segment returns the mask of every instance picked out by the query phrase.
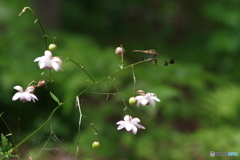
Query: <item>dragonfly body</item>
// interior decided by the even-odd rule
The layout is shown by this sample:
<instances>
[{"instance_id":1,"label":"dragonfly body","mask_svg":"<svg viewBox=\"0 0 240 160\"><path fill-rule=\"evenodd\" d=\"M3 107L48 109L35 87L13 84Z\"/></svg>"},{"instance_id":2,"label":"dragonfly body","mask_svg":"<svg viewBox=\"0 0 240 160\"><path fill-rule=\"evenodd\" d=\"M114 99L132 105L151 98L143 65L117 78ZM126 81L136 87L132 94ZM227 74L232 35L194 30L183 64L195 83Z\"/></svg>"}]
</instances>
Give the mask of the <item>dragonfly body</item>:
<instances>
[{"instance_id":1,"label":"dragonfly body","mask_svg":"<svg viewBox=\"0 0 240 160\"><path fill-rule=\"evenodd\" d=\"M159 55L158 54L154 49L150 49L148 50L134 50L131 52L139 52L149 54L155 56Z\"/></svg>"},{"instance_id":2,"label":"dragonfly body","mask_svg":"<svg viewBox=\"0 0 240 160\"><path fill-rule=\"evenodd\" d=\"M158 51L157 53L154 49L149 49L147 50L134 50L131 52L139 52L144 53L146 54L142 57L142 61L143 60L147 59L152 58L153 60L148 61L151 62L157 63L157 60L154 58L158 55ZM164 66L168 66L168 64L174 64L174 60L172 58L169 62L165 61Z\"/></svg>"}]
</instances>

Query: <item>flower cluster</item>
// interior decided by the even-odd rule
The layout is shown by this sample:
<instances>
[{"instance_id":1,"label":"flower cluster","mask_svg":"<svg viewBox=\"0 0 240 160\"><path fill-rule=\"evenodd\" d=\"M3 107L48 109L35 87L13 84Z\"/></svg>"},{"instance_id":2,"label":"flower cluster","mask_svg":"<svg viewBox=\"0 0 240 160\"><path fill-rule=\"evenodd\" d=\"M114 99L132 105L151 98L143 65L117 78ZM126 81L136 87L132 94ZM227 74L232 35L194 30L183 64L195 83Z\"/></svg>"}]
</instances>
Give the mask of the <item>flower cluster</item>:
<instances>
[{"instance_id":1,"label":"flower cluster","mask_svg":"<svg viewBox=\"0 0 240 160\"><path fill-rule=\"evenodd\" d=\"M42 69L44 68L49 70L53 69L56 71L62 70L61 66L62 62L60 58L58 57L54 57L53 58L52 53L49 49L44 52L44 56L39 57L34 60L34 62L38 62L39 68ZM40 80L37 85L28 86L25 92L21 86L17 86L13 87L18 91L12 98L13 101L19 99L23 102L30 101L36 102L34 101L39 99L33 94L35 89L35 87L40 87L44 85L45 84L45 80ZM160 103L160 99L157 98L156 94L152 93L146 93L142 90L138 90L137 92L140 96L132 97L129 100L130 105L136 105L137 107L141 106L139 105L146 106L150 104L153 107L155 107L155 101ZM134 133L132 134L137 134L138 129L145 129L145 127L139 124L141 119L137 118L133 118L129 115L125 115L124 120L121 120L116 123L118 125L117 130L120 130L124 128L128 131ZM118 55L122 56L124 52L124 50L122 46L121 46L116 49L115 53ZM52 46L51 50L55 49L56 46Z\"/></svg>"},{"instance_id":2,"label":"flower cluster","mask_svg":"<svg viewBox=\"0 0 240 160\"><path fill-rule=\"evenodd\" d=\"M60 58L58 57L52 57L52 52L48 50L47 49L44 53L44 56L39 57L34 60L34 62L38 62L39 68L42 69L44 68L49 70L53 69L56 71L62 70L61 66L62 64L62 62ZM13 102L14 101L18 99L23 102L30 101L32 100L34 103L36 99L37 101L38 99L33 93L35 89L35 87L40 87L44 85L45 84L45 80L40 80L37 85L29 86L24 92L23 89L21 86L16 86L13 88L17 90L20 91L16 93L12 98Z\"/></svg>"},{"instance_id":3,"label":"flower cluster","mask_svg":"<svg viewBox=\"0 0 240 160\"><path fill-rule=\"evenodd\" d=\"M145 92L141 90L139 90L136 92L140 95L139 96L133 97L132 96L129 100L130 105L137 105L138 108L141 103L142 106L146 106L150 104L151 104L152 107L155 107L155 101L160 102L160 99L157 98L156 94L152 93L146 93L145 95ZM140 123L140 119L138 118L133 118L129 115L126 115L124 118L124 120L119 121L115 124L119 125L117 129L118 130L125 128L128 132L129 131L133 132L133 134L136 134L139 128L140 129L144 129L146 128L138 123Z\"/></svg>"}]
</instances>

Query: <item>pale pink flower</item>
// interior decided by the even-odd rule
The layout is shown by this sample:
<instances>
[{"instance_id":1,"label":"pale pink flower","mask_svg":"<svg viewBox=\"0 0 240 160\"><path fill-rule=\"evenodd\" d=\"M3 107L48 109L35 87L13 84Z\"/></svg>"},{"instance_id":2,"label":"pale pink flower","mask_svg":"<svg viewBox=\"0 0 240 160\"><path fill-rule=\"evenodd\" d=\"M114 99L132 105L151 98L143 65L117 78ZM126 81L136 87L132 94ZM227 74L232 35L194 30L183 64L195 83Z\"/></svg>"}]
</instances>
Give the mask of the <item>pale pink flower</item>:
<instances>
[{"instance_id":1,"label":"pale pink flower","mask_svg":"<svg viewBox=\"0 0 240 160\"><path fill-rule=\"evenodd\" d=\"M136 98L138 102L137 101L137 106L141 105L140 104L144 106L149 105L149 102L153 108L154 106L155 108L155 101L160 102L160 99L157 98L156 94L152 93L146 93L148 94L144 94L139 96L134 97Z\"/></svg>"},{"instance_id":2,"label":"pale pink flower","mask_svg":"<svg viewBox=\"0 0 240 160\"><path fill-rule=\"evenodd\" d=\"M44 52L44 56L39 57L34 60L34 62L38 62L38 64L41 70L42 69L44 68L50 70L53 68L56 71L62 70L61 66L62 62L60 58L56 57L52 57L52 55L51 51L47 50Z\"/></svg>"},{"instance_id":3,"label":"pale pink flower","mask_svg":"<svg viewBox=\"0 0 240 160\"><path fill-rule=\"evenodd\" d=\"M140 119L138 118L133 118L129 115L126 115L124 118L124 120L119 121L115 124L119 125L117 129L118 130L120 130L124 128L128 131L134 132L132 133L135 134L136 134L138 130L138 128L141 129L145 129L145 127L137 123L141 122L140 121Z\"/></svg>"},{"instance_id":4,"label":"pale pink flower","mask_svg":"<svg viewBox=\"0 0 240 160\"><path fill-rule=\"evenodd\" d=\"M24 92L22 87L17 85L17 86L14 87L14 89L15 89L20 92L15 93L15 94L12 98L13 102L14 101L18 99L23 102L29 101L33 100L31 101L35 102L35 99L38 100L37 98L33 93L35 88L33 86L29 86Z\"/></svg>"}]
</instances>

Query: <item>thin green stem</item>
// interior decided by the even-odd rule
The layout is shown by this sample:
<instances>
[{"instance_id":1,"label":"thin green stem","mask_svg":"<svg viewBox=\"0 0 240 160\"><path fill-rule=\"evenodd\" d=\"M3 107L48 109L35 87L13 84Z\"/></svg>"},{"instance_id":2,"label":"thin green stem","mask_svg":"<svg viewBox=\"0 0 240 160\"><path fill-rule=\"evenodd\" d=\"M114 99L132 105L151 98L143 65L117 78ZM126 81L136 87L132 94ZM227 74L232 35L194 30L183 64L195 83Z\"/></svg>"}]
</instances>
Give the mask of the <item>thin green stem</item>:
<instances>
[{"instance_id":1,"label":"thin green stem","mask_svg":"<svg viewBox=\"0 0 240 160\"><path fill-rule=\"evenodd\" d=\"M39 83L35 81L37 80L35 79L38 79L40 77L44 77L50 81L53 82L53 80L47 76L43 75L40 75L38 76L27 85L29 86L33 84L31 83Z\"/></svg>"},{"instance_id":2,"label":"thin green stem","mask_svg":"<svg viewBox=\"0 0 240 160\"><path fill-rule=\"evenodd\" d=\"M119 94L120 92L116 85L115 85L110 77L108 77L111 83L114 87ZM126 100L121 97L125 107L124 110L128 109L127 110L128 114L129 112L127 105L125 101Z\"/></svg>"},{"instance_id":3,"label":"thin green stem","mask_svg":"<svg viewBox=\"0 0 240 160\"><path fill-rule=\"evenodd\" d=\"M46 51L48 48L46 34L40 20L39 19L33 10L29 7L24 7L24 8L20 14L18 15L21 16L21 14L22 14L28 9L32 12L36 19L35 22L37 21L38 22L43 33L44 38L46 47Z\"/></svg>"},{"instance_id":4,"label":"thin green stem","mask_svg":"<svg viewBox=\"0 0 240 160\"><path fill-rule=\"evenodd\" d=\"M93 94L104 95L111 95L124 94L132 94L132 92L128 92L114 93L106 93L92 92L86 91L85 93L89 94Z\"/></svg>"},{"instance_id":5,"label":"thin green stem","mask_svg":"<svg viewBox=\"0 0 240 160\"><path fill-rule=\"evenodd\" d=\"M133 98L136 90L136 79L134 71L134 66L132 64L131 68L132 68L133 79L134 83L133 90Z\"/></svg>"},{"instance_id":6,"label":"thin green stem","mask_svg":"<svg viewBox=\"0 0 240 160\"><path fill-rule=\"evenodd\" d=\"M71 61L83 70L91 80L94 84L95 83L95 79L94 81L93 79L84 68L84 67L73 60L69 58L66 58Z\"/></svg>"},{"instance_id":7,"label":"thin green stem","mask_svg":"<svg viewBox=\"0 0 240 160\"><path fill-rule=\"evenodd\" d=\"M152 58L148 59L145 59L147 60L137 62L133 64L129 65L125 67L120 70L118 70L114 72L108 76L104 78L103 79L98 81L99 82L95 82L95 84L101 83L102 82L106 80L106 78L107 80L109 76L110 77L116 74L121 71L136 65L146 62L154 60L156 58Z\"/></svg>"},{"instance_id":8,"label":"thin green stem","mask_svg":"<svg viewBox=\"0 0 240 160\"><path fill-rule=\"evenodd\" d=\"M78 107L79 111L79 118L78 133L78 137L77 135L78 138L77 143L77 147L75 159L77 160L78 158L79 147L80 141L80 129L82 117L81 106L80 105L79 98L80 97L76 96L76 106Z\"/></svg>"},{"instance_id":9,"label":"thin green stem","mask_svg":"<svg viewBox=\"0 0 240 160\"><path fill-rule=\"evenodd\" d=\"M88 122L95 131L96 139L96 141L98 141L98 137L99 133L97 129L95 128L94 123L91 123L87 118L88 117L83 117L86 118L87 122Z\"/></svg>"},{"instance_id":10,"label":"thin green stem","mask_svg":"<svg viewBox=\"0 0 240 160\"><path fill-rule=\"evenodd\" d=\"M54 108L54 109L51 113L47 120L38 128L24 139L15 146L18 147L21 145L28 139L36 133L49 122L56 111L62 106L63 106L64 102L63 104L61 104Z\"/></svg>"}]
</instances>

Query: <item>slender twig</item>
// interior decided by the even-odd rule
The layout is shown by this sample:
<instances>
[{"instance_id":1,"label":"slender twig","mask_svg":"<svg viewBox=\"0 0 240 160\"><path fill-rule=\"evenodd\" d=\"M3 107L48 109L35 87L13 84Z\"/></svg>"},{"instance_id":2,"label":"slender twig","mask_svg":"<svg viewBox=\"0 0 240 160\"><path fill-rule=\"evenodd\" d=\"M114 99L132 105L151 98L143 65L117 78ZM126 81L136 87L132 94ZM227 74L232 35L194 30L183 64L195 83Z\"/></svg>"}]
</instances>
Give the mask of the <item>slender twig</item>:
<instances>
[{"instance_id":1,"label":"slender twig","mask_svg":"<svg viewBox=\"0 0 240 160\"><path fill-rule=\"evenodd\" d=\"M29 7L24 7L22 11L19 15L20 16L28 9L32 12L36 19L34 22L34 23L37 22L38 22L43 33L44 38L45 42L46 50L48 49L47 40L46 36L47 38L47 36L41 23L41 22L33 10Z\"/></svg>"},{"instance_id":2,"label":"slender twig","mask_svg":"<svg viewBox=\"0 0 240 160\"><path fill-rule=\"evenodd\" d=\"M43 77L47 79L51 82L53 82L53 79L52 79L47 76L43 75L40 75L38 76L27 85L29 86L33 84L31 83L36 83L38 82L34 81L40 77Z\"/></svg>"},{"instance_id":3,"label":"slender twig","mask_svg":"<svg viewBox=\"0 0 240 160\"><path fill-rule=\"evenodd\" d=\"M84 67L73 60L69 58L66 58L71 61L83 70L88 76L92 81L94 84L95 82L93 79L84 68Z\"/></svg>"},{"instance_id":4,"label":"slender twig","mask_svg":"<svg viewBox=\"0 0 240 160\"><path fill-rule=\"evenodd\" d=\"M132 64L131 69L132 67L133 80L134 84L133 89L133 98L136 90L136 79L134 71L134 66Z\"/></svg>"},{"instance_id":5,"label":"slender twig","mask_svg":"<svg viewBox=\"0 0 240 160\"><path fill-rule=\"evenodd\" d=\"M114 87L119 94L120 92L116 85L115 85L110 77L109 78L108 76L109 80ZM129 112L127 105L125 101L126 100L121 97L125 107L123 110L127 110Z\"/></svg>"},{"instance_id":6,"label":"slender twig","mask_svg":"<svg viewBox=\"0 0 240 160\"><path fill-rule=\"evenodd\" d=\"M63 104L61 104L56 107L54 109L51 113L47 120L38 128L24 139L15 146L18 147L21 145L28 139L36 133L43 127L48 123L54 114Z\"/></svg>"},{"instance_id":7,"label":"slender twig","mask_svg":"<svg viewBox=\"0 0 240 160\"><path fill-rule=\"evenodd\" d=\"M78 159L78 155L80 140L80 130L82 115L81 108L79 100L79 98L80 97L76 96L76 106L78 107L79 111L79 122L78 129L78 133L77 137L78 137L77 143L77 147L75 159L77 160Z\"/></svg>"},{"instance_id":8,"label":"slender twig","mask_svg":"<svg viewBox=\"0 0 240 160\"><path fill-rule=\"evenodd\" d=\"M114 93L106 93L92 92L86 91L85 93L89 94L93 94L104 95L111 95L124 94L132 94L132 92L128 92Z\"/></svg>"}]
</instances>

